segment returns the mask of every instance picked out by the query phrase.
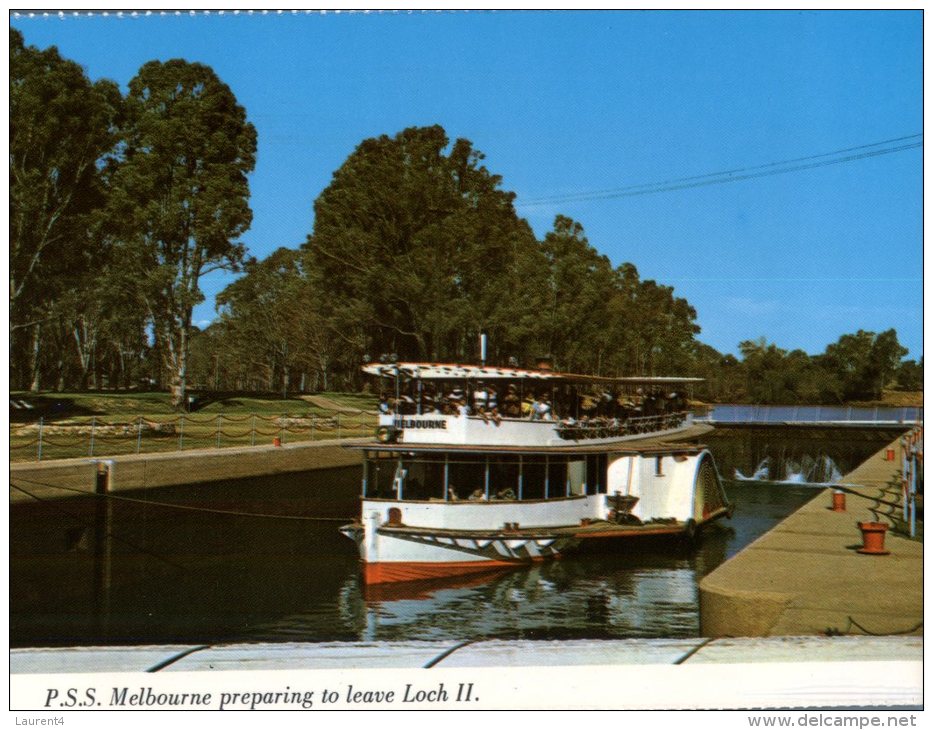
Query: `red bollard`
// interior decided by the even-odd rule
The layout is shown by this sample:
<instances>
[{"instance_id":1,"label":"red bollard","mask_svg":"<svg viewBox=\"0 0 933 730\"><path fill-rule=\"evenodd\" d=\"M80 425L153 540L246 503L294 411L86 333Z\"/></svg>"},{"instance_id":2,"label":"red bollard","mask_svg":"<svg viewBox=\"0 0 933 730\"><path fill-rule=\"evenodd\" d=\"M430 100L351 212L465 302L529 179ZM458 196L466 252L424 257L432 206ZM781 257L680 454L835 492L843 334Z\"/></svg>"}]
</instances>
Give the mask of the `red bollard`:
<instances>
[{"instance_id":1,"label":"red bollard","mask_svg":"<svg viewBox=\"0 0 933 730\"><path fill-rule=\"evenodd\" d=\"M846 496L844 491L840 490L834 490L832 497L832 511L837 512L846 512Z\"/></svg>"},{"instance_id":2,"label":"red bollard","mask_svg":"<svg viewBox=\"0 0 933 730\"><path fill-rule=\"evenodd\" d=\"M862 532L863 540L863 546L857 550L858 553L869 555L887 555L891 553L884 549L884 544L885 534L888 529L888 525L884 523L874 522L858 522L858 526Z\"/></svg>"},{"instance_id":3,"label":"red bollard","mask_svg":"<svg viewBox=\"0 0 933 730\"><path fill-rule=\"evenodd\" d=\"M276 447L281 447L281 439L278 437L274 437L273 440L273 446Z\"/></svg>"},{"instance_id":4,"label":"red bollard","mask_svg":"<svg viewBox=\"0 0 933 730\"><path fill-rule=\"evenodd\" d=\"M895 457L895 448L888 448L885 453L885 461L894 461Z\"/></svg>"}]
</instances>

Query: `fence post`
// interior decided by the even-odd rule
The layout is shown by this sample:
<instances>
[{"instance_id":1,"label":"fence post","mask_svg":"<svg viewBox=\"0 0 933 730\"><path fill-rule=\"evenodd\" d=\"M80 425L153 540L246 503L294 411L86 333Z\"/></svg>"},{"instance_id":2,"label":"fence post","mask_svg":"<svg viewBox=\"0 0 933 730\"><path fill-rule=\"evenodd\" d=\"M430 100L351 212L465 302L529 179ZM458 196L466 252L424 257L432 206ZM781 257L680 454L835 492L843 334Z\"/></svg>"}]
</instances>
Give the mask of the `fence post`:
<instances>
[{"instance_id":1,"label":"fence post","mask_svg":"<svg viewBox=\"0 0 933 730\"><path fill-rule=\"evenodd\" d=\"M255 421L256 417L253 413L251 420L251 446L255 446L255 434L256 436Z\"/></svg>"},{"instance_id":2,"label":"fence post","mask_svg":"<svg viewBox=\"0 0 933 730\"><path fill-rule=\"evenodd\" d=\"M179 430L179 451L183 451L183 443L184 429L185 417L183 413L179 418L180 427Z\"/></svg>"},{"instance_id":3,"label":"fence post","mask_svg":"<svg viewBox=\"0 0 933 730\"><path fill-rule=\"evenodd\" d=\"M216 447L220 449L221 441L222 419L222 414L218 414L218 421L216 437Z\"/></svg>"},{"instance_id":4,"label":"fence post","mask_svg":"<svg viewBox=\"0 0 933 730\"><path fill-rule=\"evenodd\" d=\"M142 432L143 420L142 416L139 416L138 421L137 438L136 453L139 454L141 450L141 442Z\"/></svg>"},{"instance_id":5,"label":"fence post","mask_svg":"<svg viewBox=\"0 0 933 730\"><path fill-rule=\"evenodd\" d=\"M911 453L911 470L910 493L910 522L909 533L912 538L916 536L916 504L917 482L917 457L916 450L912 448Z\"/></svg>"},{"instance_id":6,"label":"fence post","mask_svg":"<svg viewBox=\"0 0 933 730\"><path fill-rule=\"evenodd\" d=\"M907 521L909 514L909 480L908 482L910 463L909 465L908 446L907 438L901 438L900 443L902 458L901 457L902 465L902 479L903 519Z\"/></svg>"},{"instance_id":7,"label":"fence post","mask_svg":"<svg viewBox=\"0 0 933 730\"><path fill-rule=\"evenodd\" d=\"M90 436L89 447L89 456L93 456L94 448L94 441L96 426L96 416L92 416L92 420Z\"/></svg>"},{"instance_id":8,"label":"fence post","mask_svg":"<svg viewBox=\"0 0 933 730\"><path fill-rule=\"evenodd\" d=\"M37 460L41 462L42 458L43 435L44 417L40 416L39 423L38 443L38 447Z\"/></svg>"}]
</instances>

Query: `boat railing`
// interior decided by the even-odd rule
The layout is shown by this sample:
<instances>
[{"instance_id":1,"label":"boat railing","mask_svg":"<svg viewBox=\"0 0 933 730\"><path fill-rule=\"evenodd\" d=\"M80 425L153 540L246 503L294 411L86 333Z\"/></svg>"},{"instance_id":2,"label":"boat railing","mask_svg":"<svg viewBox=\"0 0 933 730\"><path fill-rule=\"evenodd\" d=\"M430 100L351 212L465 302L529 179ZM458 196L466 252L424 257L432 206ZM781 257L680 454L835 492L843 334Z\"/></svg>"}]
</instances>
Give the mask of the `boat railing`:
<instances>
[{"instance_id":1,"label":"boat railing","mask_svg":"<svg viewBox=\"0 0 933 730\"><path fill-rule=\"evenodd\" d=\"M677 428L684 424L688 417L688 412L675 412L664 414L617 419L599 418L582 421L570 420L565 420L559 423L557 431L560 438L568 440L577 440L618 437L664 431Z\"/></svg>"}]
</instances>

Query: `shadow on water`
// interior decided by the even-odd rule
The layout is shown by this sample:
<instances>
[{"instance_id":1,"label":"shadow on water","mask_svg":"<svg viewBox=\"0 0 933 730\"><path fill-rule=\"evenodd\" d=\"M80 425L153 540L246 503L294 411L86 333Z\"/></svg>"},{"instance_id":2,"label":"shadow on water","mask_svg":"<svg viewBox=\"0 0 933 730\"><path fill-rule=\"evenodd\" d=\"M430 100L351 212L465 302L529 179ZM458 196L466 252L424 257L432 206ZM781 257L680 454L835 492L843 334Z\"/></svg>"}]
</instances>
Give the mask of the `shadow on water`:
<instances>
[{"instance_id":1,"label":"shadow on water","mask_svg":"<svg viewBox=\"0 0 933 730\"><path fill-rule=\"evenodd\" d=\"M358 510L359 467L161 489L128 495L148 503L83 499L11 507L11 645L30 646L287 641L470 639L485 637L567 638L678 637L698 634L698 580L816 494L810 487L749 481L725 481L729 498L736 503L736 518L708 526L694 546L675 540L633 543L614 553L572 555L554 562L473 577L465 581L373 588L360 584L356 547L336 530ZM723 476L751 475L764 456L798 454L798 441L777 442L772 431L765 446L753 433L708 439ZM881 447L882 442L809 442L811 459L827 457L844 472Z\"/></svg>"}]
</instances>

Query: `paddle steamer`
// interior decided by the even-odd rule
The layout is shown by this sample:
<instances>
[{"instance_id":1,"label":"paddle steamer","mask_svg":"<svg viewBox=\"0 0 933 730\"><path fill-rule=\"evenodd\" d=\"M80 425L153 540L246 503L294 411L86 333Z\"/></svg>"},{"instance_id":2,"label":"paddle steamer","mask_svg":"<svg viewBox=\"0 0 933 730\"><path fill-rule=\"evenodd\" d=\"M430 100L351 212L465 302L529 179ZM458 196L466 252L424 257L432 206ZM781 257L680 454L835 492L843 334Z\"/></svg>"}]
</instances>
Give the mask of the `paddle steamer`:
<instances>
[{"instance_id":1,"label":"paddle steamer","mask_svg":"<svg viewBox=\"0 0 933 730\"><path fill-rule=\"evenodd\" d=\"M362 370L378 379L384 388L376 439L348 446L363 451L361 519L340 529L358 544L366 584L434 579L520 565L557 557L590 543L608 547L647 536L679 535L691 539L703 524L732 513L709 450L683 440L696 430L687 407L686 390L697 378L606 378L555 372L547 368L529 369L452 364L406 363L366 364Z\"/></svg>"}]
</instances>

